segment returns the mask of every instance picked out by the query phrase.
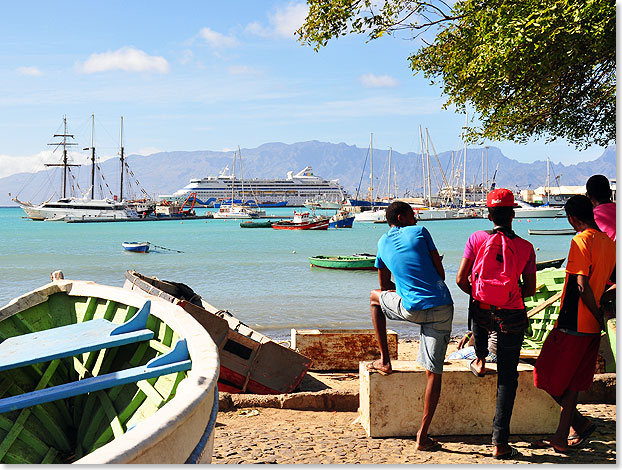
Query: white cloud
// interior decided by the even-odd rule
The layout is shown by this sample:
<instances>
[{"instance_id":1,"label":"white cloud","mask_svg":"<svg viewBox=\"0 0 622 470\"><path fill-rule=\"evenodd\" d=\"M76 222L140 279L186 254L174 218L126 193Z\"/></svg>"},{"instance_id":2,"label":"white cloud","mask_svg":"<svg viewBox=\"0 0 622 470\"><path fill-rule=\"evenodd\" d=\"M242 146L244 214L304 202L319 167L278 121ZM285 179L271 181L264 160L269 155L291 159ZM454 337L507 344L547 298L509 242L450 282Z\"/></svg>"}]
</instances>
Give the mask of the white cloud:
<instances>
[{"instance_id":1,"label":"white cloud","mask_svg":"<svg viewBox=\"0 0 622 470\"><path fill-rule=\"evenodd\" d=\"M155 147L144 147L142 148L136 152L138 155L147 156L157 153L161 152L162 150Z\"/></svg>"},{"instance_id":2,"label":"white cloud","mask_svg":"<svg viewBox=\"0 0 622 470\"><path fill-rule=\"evenodd\" d=\"M24 66L22 67L18 67L16 70L19 74L29 76L39 76L43 75L40 69L36 67L32 66Z\"/></svg>"},{"instance_id":3,"label":"white cloud","mask_svg":"<svg viewBox=\"0 0 622 470\"><path fill-rule=\"evenodd\" d=\"M185 65L186 64L190 63L194 58L194 54L192 50L184 50L180 59L180 63Z\"/></svg>"},{"instance_id":4,"label":"white cloud","mask_svg":"<svg viewBox=\"0 0 622 470\"><path fill-rule=\"evenodd\" d=\"M53 157L51 151L43 151L33 155L22 156L6 155L0 155L0 179L15 174L25 172L36 172L44 169L44 162L51 162L58 159Z\"/></svg>"},{"instance_id":5,"label":"white cloud","mask_svg":"<svg viewBox=\"0 0 622 470\"><path fill-rule=\"evenodd\" d=\"M377 75L370 73L360 76L359 79L362 85L369 88L379 88L383 87L388 88L393 88L399 86L399 81L396 79L388 75Z\"/></svg>"},{"instance_id":6,"label":"white cloud","mask_svg":"<svg viewBox=\"0 0 622 470\"><path fill-rule=\"evenodd\" d=\"M93 53L80 67L83 72L88 74L102 72L117 70L121 70L131 72L148 72L167 73L169 70L168 62L163 57L157 56L150 56L146 53L133 47L124 46L116 51L110 51L103 53Z\"/></svg>"},{"instance_id":7,"label":"white cloud","mask_svg":"<svg viewBox=\"0 0 622 470\"><path fill-rule=\"evenodd\" d=\"M303 3L291 3L284 7L277 8L276 13L268 15L269 27L267 27L258 22L249 23L245 29L249 33L264 37L279 37L295 39L294 32L303 24L308 12L308 6Z\"/></svg>"},{"instance_id":8,"label":"white cloud","mask_svg":"<svg viewBox=\"0 0 622 470\"><path fill-rule=\"evenodd\" d=\"M239 43L234 36L228 36L213 30L208 27L205 27L200 30L199 35L206 43L215 48L223 48L234 47Z\"/></svg>"}]
</instances>

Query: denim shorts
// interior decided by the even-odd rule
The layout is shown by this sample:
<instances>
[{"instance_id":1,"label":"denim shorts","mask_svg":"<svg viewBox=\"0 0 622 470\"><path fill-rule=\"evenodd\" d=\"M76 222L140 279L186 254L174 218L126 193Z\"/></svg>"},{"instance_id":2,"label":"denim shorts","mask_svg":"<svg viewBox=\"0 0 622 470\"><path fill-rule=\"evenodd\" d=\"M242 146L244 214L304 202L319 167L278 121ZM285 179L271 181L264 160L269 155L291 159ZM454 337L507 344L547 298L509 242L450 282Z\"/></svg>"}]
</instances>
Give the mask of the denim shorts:
<instances>
[{"instance_id":1,"label":"denim shorts","mask_svg":"<svg viewBox=\"0 0 622 470\"><path fill-rule=\"evenodd\" d=\"M450 338L454 310L453 304L449 304L422 310L410 311L403 308L401 299L395 291L383 291L380 296L380 306L384 315L390 320L401 321L406 321L419 324L421 328L420 333L420 342L417 362L432 373L442 374L446 351Z\"/></svg>"}]
</instances>

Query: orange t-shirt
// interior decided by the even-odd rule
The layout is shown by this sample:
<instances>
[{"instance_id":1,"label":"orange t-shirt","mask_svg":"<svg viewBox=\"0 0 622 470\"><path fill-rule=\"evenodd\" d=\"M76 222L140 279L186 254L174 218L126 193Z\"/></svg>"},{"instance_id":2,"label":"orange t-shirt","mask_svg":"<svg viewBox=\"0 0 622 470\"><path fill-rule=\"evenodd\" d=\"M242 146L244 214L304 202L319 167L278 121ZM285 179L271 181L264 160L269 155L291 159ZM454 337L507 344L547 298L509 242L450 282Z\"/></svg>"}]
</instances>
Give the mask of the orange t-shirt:
<instances>
[{"instance_id":1,"label":"orange t-shirt","mask_svg":"<svg viewBox=\"0 0 622 470\"><path fill-rule=\"evenodd\" d=\"M616 245L605 233L592 229L587 229L574 236L571 242L566 270L566 278L563 291L559 317L555 326L582 333L600 334L600 325L579 296L578 287L575 275L580 274L589 277L589 284L593 292L597 305L600 306L600 299L616 265Z\"/></svg>"}]
</instances>

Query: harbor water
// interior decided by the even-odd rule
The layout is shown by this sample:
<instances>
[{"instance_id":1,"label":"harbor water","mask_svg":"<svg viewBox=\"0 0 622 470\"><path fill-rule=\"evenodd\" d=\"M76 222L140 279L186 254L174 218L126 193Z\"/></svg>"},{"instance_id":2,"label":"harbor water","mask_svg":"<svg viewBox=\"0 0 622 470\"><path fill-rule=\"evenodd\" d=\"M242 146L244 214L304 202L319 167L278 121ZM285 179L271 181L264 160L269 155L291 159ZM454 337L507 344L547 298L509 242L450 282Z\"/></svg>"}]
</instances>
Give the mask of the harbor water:
<instances>
[{"instance_id":1,"label":"harbor water","mask_svg":"<svg viewBox=\"0 0 622 470\"><path fill-rule=\"evenodd\" d=\"M369 311L369 291L378 287L377 271L343 271L309 267L308 257L319 255L347 255L355 253L376 253L376 242L388 228L387 224L355 223L351 229L332 229L325 231L299 231L241 228L238 220L221 220L209 219L180 221L93 223L38 222L26 219L20 208L0 208L0 305L4 305L12 299L49 282L51 271L62 270L66 279L78 279L122 287L126 270L133 269L145 275L186 284L213 306L230 312L245 324L277 340L289 340L291 329L350 329L373 328ZM468 296L457 288L455 279L466 241L472 232L493 227L487 219L420 221L429 231L443 259L447 283L455 304L453 335L466 331ZM570 227L566 219L562 217L555 219L521 219L513 221L515 231L534 245L538 261L566 257L572 236L529 236L528 229L558 229ZM418 338L419 328L412 324L390 321L387 326L403 338ZM120 244L125 241L150 241L153 249L147 254L125 252ZM267 208L267 215L292 216L292 208ZM198 216L210 209L198 209Z\"/></svg>"}]
</instances>

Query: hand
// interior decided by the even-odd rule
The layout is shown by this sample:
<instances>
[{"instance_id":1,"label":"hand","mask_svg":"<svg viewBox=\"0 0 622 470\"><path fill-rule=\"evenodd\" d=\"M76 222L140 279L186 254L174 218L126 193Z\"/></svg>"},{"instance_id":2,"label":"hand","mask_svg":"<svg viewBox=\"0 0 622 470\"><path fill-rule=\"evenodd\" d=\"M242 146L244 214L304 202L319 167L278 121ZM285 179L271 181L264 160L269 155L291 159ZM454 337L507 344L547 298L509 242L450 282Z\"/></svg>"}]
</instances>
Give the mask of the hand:
<instances>
[{"instance_id":1,"label":"hand","mask_svg":"<svg viewBox=\"0 0 622 470\"><path fill-rule=\"evenodd\" d=\"M461 349L467 346L472 336L472 332L467 332L469 333L465 334L458 344L458 349Z\"/></svg>"}]
</instances>

